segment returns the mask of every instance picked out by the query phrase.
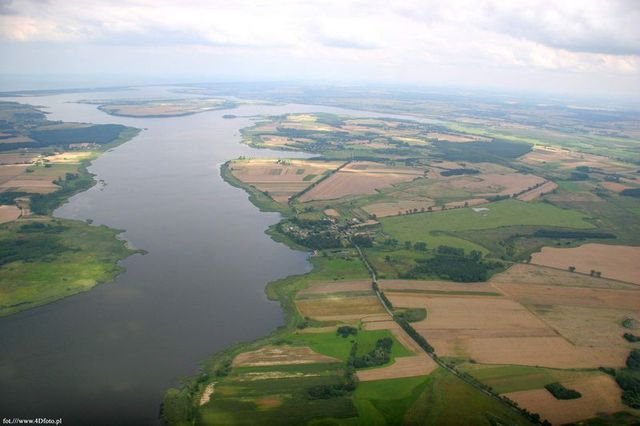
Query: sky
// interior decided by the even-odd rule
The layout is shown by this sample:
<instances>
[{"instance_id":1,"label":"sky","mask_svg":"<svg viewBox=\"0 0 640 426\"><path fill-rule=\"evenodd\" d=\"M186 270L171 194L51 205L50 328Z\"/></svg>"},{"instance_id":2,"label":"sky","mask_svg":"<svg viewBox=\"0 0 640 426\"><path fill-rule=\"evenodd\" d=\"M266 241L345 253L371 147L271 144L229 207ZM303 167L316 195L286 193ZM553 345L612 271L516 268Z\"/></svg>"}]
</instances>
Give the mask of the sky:
<instances>
[{"instance_id":1,"label":"sky","mask_svg":"<svg viewBox=\"0 0 640 426\"><path fill-rule=\"evenodd\" d=\"M546 1L522 0L228 0L0 0L0 86L18 89L43 88L49 85L84 86L88 85L175 82L256 81L414 84L435 87L477 88L635 98L640 94L640 0L568 0Z\"/></svg>"}]
</instances>

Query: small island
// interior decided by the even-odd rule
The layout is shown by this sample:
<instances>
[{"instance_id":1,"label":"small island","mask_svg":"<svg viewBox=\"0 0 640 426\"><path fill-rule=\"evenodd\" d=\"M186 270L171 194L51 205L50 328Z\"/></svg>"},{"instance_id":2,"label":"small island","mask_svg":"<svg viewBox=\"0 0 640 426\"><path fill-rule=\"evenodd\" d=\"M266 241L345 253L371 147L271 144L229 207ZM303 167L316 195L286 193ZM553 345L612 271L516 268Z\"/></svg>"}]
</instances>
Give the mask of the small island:
<instances>
[{"instance_id":1,"label":"small island","mask_svg":"<svg viewBox=\"0 0 640 426\"><path fill-rule=\"evenodd\" d=\"M149 118L180 117L210 111L234 108L239 103L221 98L189 98L187 99L147 100L82 100L77 102L87 104L98 105L98 109L110 115L124 117Z\"/></svg>"}]
</instances>

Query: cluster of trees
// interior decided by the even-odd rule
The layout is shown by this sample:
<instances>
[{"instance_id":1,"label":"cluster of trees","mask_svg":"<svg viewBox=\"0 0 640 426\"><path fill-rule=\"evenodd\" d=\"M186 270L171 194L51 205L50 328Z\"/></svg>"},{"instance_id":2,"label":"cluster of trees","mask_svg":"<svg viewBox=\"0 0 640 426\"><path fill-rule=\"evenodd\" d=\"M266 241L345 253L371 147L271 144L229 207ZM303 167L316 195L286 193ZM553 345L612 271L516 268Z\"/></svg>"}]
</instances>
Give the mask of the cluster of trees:
<instances>
[{"instance_id":1,"label":"cluster of trees","mask_svg":"<svg viewBox=\"0 0 640 426\"><path fill-rule=\"evenodd\" d=\"M390 361L392 345L393 345L393 340L388 337L376 340L375 348L365 355L360 356L354 355L350 357L349 364L355 368L364 368L378 366L386 364ZM357 352L357 343L354 343L354 348L355 346Z\"/></svg>"},{"instance_id":2,"label":"cluster of trees","mask_svg":"<svg viewBox=\"0 0 640 426\"><path fill-rule=\"evenodd\" d=\"M348 326L339 326L337 330L337 334L344 338L345 338L351 335L355 336L358 333L358 329L354 327Z\"/></svg>"},{"instance_id":3,"label":"cluster of trees","mask_svg":"<svg viewBox=\"0 0 640 426\"><path fill-rule=\"evenodd\" d=\"M295 242L308 248L321 250L322 249L338 248L342 247L342 243L339 235L329 232L324 232L320 233L316 233L310 234L306 237L302 237L291 234L289 235Z\"/></svg>"},{"instance_id":4,"label":"cluster of trees","mask_svg":"<svg viewBox=\"0 0 640 426\"><path fill-rule=\"evenodd\" d=\"M542 229L534 232L532 237L543 238L566 239L614 239L617 237L615 235L607 232L596 232L580 231L558 230L548 230Z\"/></svg>"},{"instance_id":5,"label":"cluster of trees","mask_svg":"<svg viewBox=\"0 0 640 426\"><path fill-rule=\"evenodd\" d=\"M335 384L328 384L318 385L308 388L306 392L307 399L313 400L316 399L328 399L345 396L352 392L357 388L358 382L354 365L354 359L356 358L357 348L357 343L353 343L344 373L344 376L340 382Z\"/></svg>"},{"instance_id":6,"label":"cluster of trees","mask_svg":"<svg viewBox=\"0 0 640 426\"><path fill-rule=\"evenodd\" d=\"M312 249L321 249L338 248L342 247L342 237L336 232L332 231L327 228L329 222L322 220L316 220L300 219L296 217L288 221L281 222L276 226L279 232L286 235L294 241L299 244ZM306 232L298 232L289 230L290 225L294 225Z\"/></svg>"},{"instance_id":7,"label":"cluster of trees","mask_svg":"<svg viewBox=\"0 0 640 426\"><path fill-rule=\"evenodd\" d=\"M373 242L372 238L368 235L364 234L357 234L359 235L354 235L352 238L353 243L361 247L369 248L373 246Z\"/></svg>"},{"instance_id":8,"label":"cluster of trees","mask_svg":"<svg viewBox=\"0 0 640 426\"><path fill-rule=\"evenodd\" d=\"M477 251L472 251L466 256L463 249L445 246L439 246L434 256L430 258L417 260L417 265L405 273L401 274L401 278L406 278L413 279L428 276L437 276L459 282L473 282L484 281L489 278L491 272L503 266L501 262L489 261L484 260L481 253Z\"/></svg>"},{"instance_id":9,"label":"cluster of trees","mask_svg":"<svg viewBox=\"0 0 640 426\"><path fill-rule=\"evenodd\" d=\"M440 172L441 175L447 177L445 176L467 175L473 175L478 174L481 172L480 171L476 169L464 168L459 168L457 169L451 169Z\"/></svg>"},{"instance_id":10,"label":"cluster of trees","mask_svg":"<svg viewBox=\"0 0 640 426\"><path fill-rule=\"evenodd\" d=\"M40 222L31 222L21 225L17 232L20 233L37 233L39 232L52 234L55 233L61 233L68 228L58 223L52 224Z\"/></svg>"},{"instance_id":11,"label":"cluster of trees","mask_svg":"<svg viewBox=\"0 0 640 426\"><path fill-rule=\"evenodd\" d=\"M628 341L633 343L636 342L640 342L640 336L637 336L631 333L624 333L623 337Z\"/></svg>"},{"instance_id":12,"label":"cluster of trees","mask_svg":"<svg viewBox=\"0 0 640 426\"><path fill-rule=\"evenodd\" d=\"M557 399L564 400L577 399L581 397L581 393L573 389L569 389L564 386L561 383L556 382L549 384L545 385L545 388Z\"/></svg>"},{"instance_id":13,"label":"cluster of trees","mask_svg":"<svg viewBox=\"0 0 640 426\"><path fill-rule=\"evenodd\" d=\"M476 142L469 144L464 144L442 141L433 142L433 146L437 150L440 157L449 161L496 162L507 159L513 159L521 156L531 151L532 145L524 143L495 139L489 142Z\"/></svg>"},{"instance_id":14,"label":"cluster of trees","mask_svg":"<svg viewBox=\"0 0 640 426\"><path fill-rule=\"evenodd\" d=\"M493 202L509 199L512 197L509 195L492 195L494 196L489 196L485 197L488 201Z\"/></svg>"},{"instance_id":15,"label":"cluster of trees","mask_svg":"<svg viewBox=\"0 0 640 426\"><path fill-rule=\"evenodd\" d=\"M626 364L629 369L634 370L640 371L640 349L634 349L629 355L626 361Z\"/></svg>"},{"instance_id":16,"label":"cluster of trees","mask_svg":"<svg viewBox=\"0 0 640 426\"><path fill-rule=\"evenodd\" d=\"M0 266L16 261L31 262L37 261L44 262L48 262L53 261L56 257L65 252L72 249L62 244L59 237L37 233L32 233L16 238L4 239L0 240Z\"/></svg>"},{"instance_id":17,"label":"cluster of trees","mask_svg":"<svg viewBox=\"0 0 640 426\"><path fill-rule=\"evenodd\" d=\"M627 368L618 370L614 372L616 381L623 391L622 400L626 405L636 409L640 409L640 349L634 349L629 355L626 361Z\"/></svg>"},{"instance_id":18,"label":"cluster of trees","mask_svg":"<svg viewBox=\"0 0 640 426\"><path fill-rule=\"evenodd\" d=\"M413 243L410 241L405 241L403 244L404 249L407 250L426 251L427 249L427 243L423 242L417 242ZM397 248L399 244L398 240L394 239L388 239L383 242L383 246L391 248Z\"/></svg>"},{"instance_id":19,"label":"cluster of trees","mask_svg":"<svg viewBox=\"0 0 640 426\"><path fill-rule=\"evenodd\" d=\"M620 193L620 195L633 197L638 198L640 198L640 188L629 188L622 190Z\"/></svg>"},{"instance_id":20,"label":"cluster of trees","mask_svg":"<svg viewBox=\"0 0 640 426\"><path fill-rule=\"evenodd\" d=\"M227 376L231 373L232 367L232 360L229 358L225 358L220 361L220 362L214 372L217 377L223 377Z\"/></svg>"},{"instance_id":21,"label":"cluster of trees","mask_svg":"<svg viewBox=\"0 0 640 426\"><path fill-rule=\"evenodd\" d=\"M311 387L307 389L307 397L309 400L324 399L329 399L344 396L353 391L355 387L352 389L344 383L338 383L331 385L318 385Z\"/></svg>"},{"instance_id":22,"label":"cluster of trees","mask_svg":"<svg viewBox=\"0 0 640 426\"><path fill-rule=\"evenodd\" d=\"M319 113L315 114L317 124L318 123L326 124L335 127L342 127L345 123L340 117L333 114Z\"/></svg>"},{"instance_id":23,"label":"cluster of trees","mask_svg":"<svg viewBox=\"0 0 640 426\"><path fill-rule=\"evenodd\" d=\"M568 180L577 181L581 181L588 180L590 176L588 175L590 174L578 171L573 171L570 176Z\"/></svg>"},{"instance_id":24,"label":"cluster of trees","mask_svg":"<svg viewBox=\"0 0 640 426\"><path fill-rule=\"evenodd\" d=\"M27 196L31 194L24 192L9 191L7 192L0 193L0 204L5 205L10 205L15 203L15 199L21 197Z\"/></svg>"},{"instance_id":25,"label":"cluster of trees","mask_svg":"<svg viewBox=\"0 0 640 426\"><path fill-rule=\"evenodd\" d=\"M76 143L93 143L101 145L107 144L117 139L126 127L121 125L109 124L103 125L95 125L83 128L70 128L46 130L37 130L31 131L28 135L35 141L24 142L6 143L0 144L0 151L13 150L23 148L39 148L49 146L65 146Z\"/></svg>"}]
</instances>

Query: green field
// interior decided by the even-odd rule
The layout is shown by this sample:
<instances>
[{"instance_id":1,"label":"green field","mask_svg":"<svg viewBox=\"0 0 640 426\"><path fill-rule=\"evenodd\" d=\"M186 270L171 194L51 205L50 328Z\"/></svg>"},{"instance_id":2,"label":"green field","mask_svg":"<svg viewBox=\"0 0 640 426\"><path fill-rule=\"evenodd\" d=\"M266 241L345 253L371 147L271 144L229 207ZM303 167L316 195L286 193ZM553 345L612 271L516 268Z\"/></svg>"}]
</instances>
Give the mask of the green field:
<instances>
[{"instance_id":1,"label":"green field","mask_svg":"<svg viewBox=\"0 0 640 426\"><path fill-rule=\"evenodd\" d=\"M366 382L360 384L354 395L354 403L358 411L360 425L398 425L403 424L403 420L406 411L417 399L432 379L425 377L406 378Z\"/></svg>"},{"instance_id":2,"label":"green field","mask_svg":"<svg viewBox=\"0 0 640 426\"><path fill-rule=\"evenodd\" d=\"M298 333L286 339L297 345L305 345L309 346L315 351L319 353L346 361L349 355L352 346L352 342L356 342L358 346L357 356L361 356L369 352L374 349L377 340L388 337L393 340L391 359L393 362L394 357L399 357L412 355L412 353L399 343L388 330L381 330L369 331L359 330L357 336L350 336L346 338L339 336L334 332L322 333Z\"/></svg>"},{"instance_id":3,"label":"green field","mask_svg":"<svg viewBox=\"0 0 640 426\"><path fill-rule=\"evenodd\" d=\"M527 425L528 421L497 400L481 393L463 381L442 369L438 369L429 376L404 379L398 379L361 383L353 396L362 425L400 425L404 424L439 425L457 424L462 425Z\"/></svg>"},{"instance_id":4,"label":"green field","mask_svg":"<svg viewBox=\"0 0 640 426\"><path fill-rule=\"evenodd\" d=\"M288 366L284 370L274 366L268 371L258 373L241 369L230 376L217 381L215 387L215 397L196 411L196 424L207 424L270 425L275 424L292 425L303 424L313 419L330 417L343 419L356 417L356 411L350 398L346 397L339 397L327 399L308 399L306 392L310 387L335 384L339 382L340 368L329 365L320 365L320 368L305 366ZM298 377L270 379L268 374L280 373Z\"/></svg>"},{"instance_id":5,"label":"green field","mask_svg":"<svg viewBox=\"0 0 640 426\"><path fill-rule=\"evenodd\" d=\"M595 375L605 374L594 370L566 370L536 367L509 365L502 366L474 364L464 363L457 368L470 374L481 382L492 387L496 392L501 394L511 392L542 388L547 384L555 382L562 382Z\"/></svg>"},{"instance_id":6,"label":"green field","mask_svg":"<svg viewBox=\"0 0 640 426\"><path fill-rule=\"evenodd\" d=\"M529 225L550 226L583 229L593 228L592 224L586 221L586 217L581 213L560 208L544 203L530 203L513 200L506 200L481 206L490 210L486 213L476 213L470 208L466 208L440 212L424 213L382 219L383 231L399 241L422 241L433 247L440 245L446 245L463 248L467 250L479 250L486 253L486 249L479 245L445 233L487 229L520 225Z\"/></svg>"},{"instance_id":7,"label":"green field","mask_svg":"<svg viewBox=\"0 0 640 426\"><path fill-rule=\"evenodd\" d=\"M44 218L40 219L15 221L0 226L0 247L3 251L3 260L11 260L0 267L0 317L57 300L64 297L88 290L100 283L111 281L123 269L116 263L136 252L127 248L124 242L116 238L120 232L103 226L97 227L83 222L58 219ZM40 223L51 226L47 231L24 232L22 226L34 223Z\"/></svg>"}]
</instances>

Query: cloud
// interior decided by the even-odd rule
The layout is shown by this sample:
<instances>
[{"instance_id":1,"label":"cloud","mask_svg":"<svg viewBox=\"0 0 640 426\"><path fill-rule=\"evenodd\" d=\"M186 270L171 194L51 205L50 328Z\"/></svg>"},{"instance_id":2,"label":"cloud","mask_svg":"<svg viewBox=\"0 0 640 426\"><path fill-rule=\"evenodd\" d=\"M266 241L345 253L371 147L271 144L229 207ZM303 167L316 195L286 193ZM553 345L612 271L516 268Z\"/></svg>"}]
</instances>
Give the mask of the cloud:
<instances>
[{"instance_id":1,"label":"cloud","mask_svg":"<svg viewBox=\"0 0 640 426\"><path fill-rule=\"evenodd\" d=\"M576 52L617 55L640 55L640 2L632 1L592 1L586 0L578 3L566 2L535 2L531 3L515 2L499 2L485 6L487 14L484 24L486 28L499 31L510 36L522 38L540 43L550 47Z\"/></svg>"},{"instance_id":2,"label":"cloud","mask_svg":"<svg viewBox=\"0 0 640 426\"><path fill-rule=\"evenodd\" d=\"M18 13L17 10L11 7L13 1L11 0L0 0L0 15L13 15Z\"/></svg>"},{"instance_id":3,"label":"cloud","mask_svg":"<svg viewBox=\"0 0 640 426\"><path fill-rule=\"evenodd\" d=\"M427 81L433 77L474 81L478 79L497 80L497 76L551 73L584 74L596 81L606 74L610 79L640 75L640 2L633 0L453 0L445 2L438 0L273 0L261 2L250 0L0 0L0 48L19 43L27 56L29 46L47 44L52 52L82 46L89 52L104 48L124 55L151 55L164 49L175 56L161 65L176 68L174 64L207 61L220 69L233 62L234 70L227 72L270 71L275 75L351 75L402 80L409 78Z\"/></svg>"}]
</instances>

